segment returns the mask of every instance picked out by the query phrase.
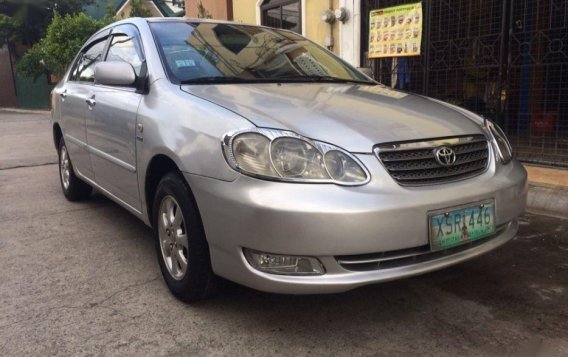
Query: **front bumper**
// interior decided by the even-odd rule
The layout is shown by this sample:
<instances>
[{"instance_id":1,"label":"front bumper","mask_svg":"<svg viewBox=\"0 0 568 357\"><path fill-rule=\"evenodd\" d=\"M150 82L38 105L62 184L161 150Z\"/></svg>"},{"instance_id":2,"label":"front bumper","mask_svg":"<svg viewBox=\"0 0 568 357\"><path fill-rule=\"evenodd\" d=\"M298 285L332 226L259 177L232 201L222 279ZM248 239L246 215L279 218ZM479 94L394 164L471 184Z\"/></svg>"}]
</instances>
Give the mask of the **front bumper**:
<instances>
[{"instance_id":1,"label":"front bumper","mask_svg":"<svg viewBox=\"0 0 568 357\"><path fill-rule=\"evenodd\" d=\"M474 178L448 184L423 187L404 187L397 185L373 155L357 155L371 172L372 179L369 184L358 187L344 187L335 185L295 184L265 181L243 176L232 182L228 182L187 174L185 176L196 198L210 247L213 270L220 276L256 289L270 292L300 294L341 292L364 285L416 275L443 268L478 256L503 244L515 236L518 227L516 219L525 209L527 189L527 175L522 165L515 161L503 167L492 161L488 171ZM423 261L391 268L366 271L346 270L338 261L338 256L380 253L420 247L428 244L428 212L483 200L495 198L495 218L497 226L501 228L495 236L469 249ZM243 247L270 253L309 256L317 257L325 267L326 274L318 276L289 276L268 274L256 270L249 265L242 252Z\"/></svg>"}]
</instances>

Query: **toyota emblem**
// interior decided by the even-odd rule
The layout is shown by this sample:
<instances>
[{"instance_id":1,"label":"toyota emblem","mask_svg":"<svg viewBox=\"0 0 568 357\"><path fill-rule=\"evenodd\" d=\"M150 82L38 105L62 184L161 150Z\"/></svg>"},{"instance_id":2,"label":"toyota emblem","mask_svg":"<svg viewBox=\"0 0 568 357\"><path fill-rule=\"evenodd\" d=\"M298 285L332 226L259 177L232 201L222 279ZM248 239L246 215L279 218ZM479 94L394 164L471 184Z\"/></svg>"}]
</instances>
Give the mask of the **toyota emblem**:
<instances>
[{"instance_id":1,"label":"toyota emblem","mask_svg":"<svg viewBox=\"0 0 568 357\"><path fill-rule=\"evenodd\" d=\"M446 146L444 146L437 148L434 152L435 158L438 163L443 166L449 166L453 165L456 161L456 155L453 149Z\"/></svg>"}]
</instances>

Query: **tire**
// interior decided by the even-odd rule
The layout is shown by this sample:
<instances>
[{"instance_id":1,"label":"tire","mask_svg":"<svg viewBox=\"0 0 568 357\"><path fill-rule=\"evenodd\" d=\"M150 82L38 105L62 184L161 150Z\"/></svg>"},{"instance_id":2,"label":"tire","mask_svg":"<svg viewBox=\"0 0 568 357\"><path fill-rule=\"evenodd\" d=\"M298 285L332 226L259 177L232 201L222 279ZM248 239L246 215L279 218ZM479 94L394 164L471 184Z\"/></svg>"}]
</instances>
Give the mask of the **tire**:
<instances>
[{"instance_id":1,"label":"tire","mask_svg":"<svg viewBox=\"0 0 568 357\"><path fill-rule=\"evenodd\" d=\"M153 202L152 219L155 244L159 263L162 274L168 287L174 296L185 302L195 302L211 296L216 292L217 278L212 271L209 250L200 216L193 196L186 182L178 173L173 172L165 175L159 182Z\"/></svg>"},{"instance_id":2,"label":"tire","mask_svg":"<svg viewBox=\"0 0 568 357\"><path fill-rule=\"evenodd\" d=\"M59 142L58 159L59 157L59 174L61 186L65 197L70 201L79 201L84 200L90 197L92 191L92 187L77 177L74 172L70 157L63 138L61 138Z\"/></svg>"}]
</instances>

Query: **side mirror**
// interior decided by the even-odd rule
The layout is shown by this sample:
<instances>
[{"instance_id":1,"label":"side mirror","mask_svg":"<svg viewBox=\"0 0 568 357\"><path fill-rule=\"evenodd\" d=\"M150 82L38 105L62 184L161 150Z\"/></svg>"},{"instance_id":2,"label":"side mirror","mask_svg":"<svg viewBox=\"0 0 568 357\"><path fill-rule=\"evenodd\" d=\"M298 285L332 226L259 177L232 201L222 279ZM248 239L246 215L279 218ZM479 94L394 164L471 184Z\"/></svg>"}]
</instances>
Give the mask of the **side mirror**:
<instances>
[{"instance_id":1,"label":"side mirror","mask_svg":"<svg viewBox=\"0 0 568 357\"><path fill-rule=\"evenodd\" d=\"M121 61L110 61L106 62L100 62L95 65L94 74L95 83L97 84L113 86L134 86L137 78L135 71L131 64Z\"/></svg>"},{"instance_id":2,"label":"side mirror","mask_svg":"<svg viewBox=\"0 0 568 357\"><path fill-rule=\"evenodd\" d=\"M373 73L371 68L369 67L358 67L357 69L361 72L367 76L371 78L373 78Z\"/></svg>"}]
</instances>

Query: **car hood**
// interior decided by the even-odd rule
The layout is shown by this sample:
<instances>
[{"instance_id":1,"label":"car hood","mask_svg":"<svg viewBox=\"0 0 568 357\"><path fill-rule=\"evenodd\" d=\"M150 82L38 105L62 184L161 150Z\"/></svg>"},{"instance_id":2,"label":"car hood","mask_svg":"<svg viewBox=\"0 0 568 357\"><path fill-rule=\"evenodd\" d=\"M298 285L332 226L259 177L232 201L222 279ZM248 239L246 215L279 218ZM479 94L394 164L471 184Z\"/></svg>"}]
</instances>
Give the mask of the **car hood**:
<instances>
[{"instance_id":1,"label":"car hood","mask_svg":"<svg viewBox=\"0 0 568 357\"><path fill-rule=\"evenodd\" d=\"M381 143L482 133L481 127L472 119L446 105L429 98L393 90L382 85L371 86L367 85L332 83L296 83L270 84L237 84L191 85L182 86L183 91L214 103L245 117L257 126L290 130L307 137L331 143L352 152L361 153L371 153L374 145Z\"/></svg>"}]
</instances>

